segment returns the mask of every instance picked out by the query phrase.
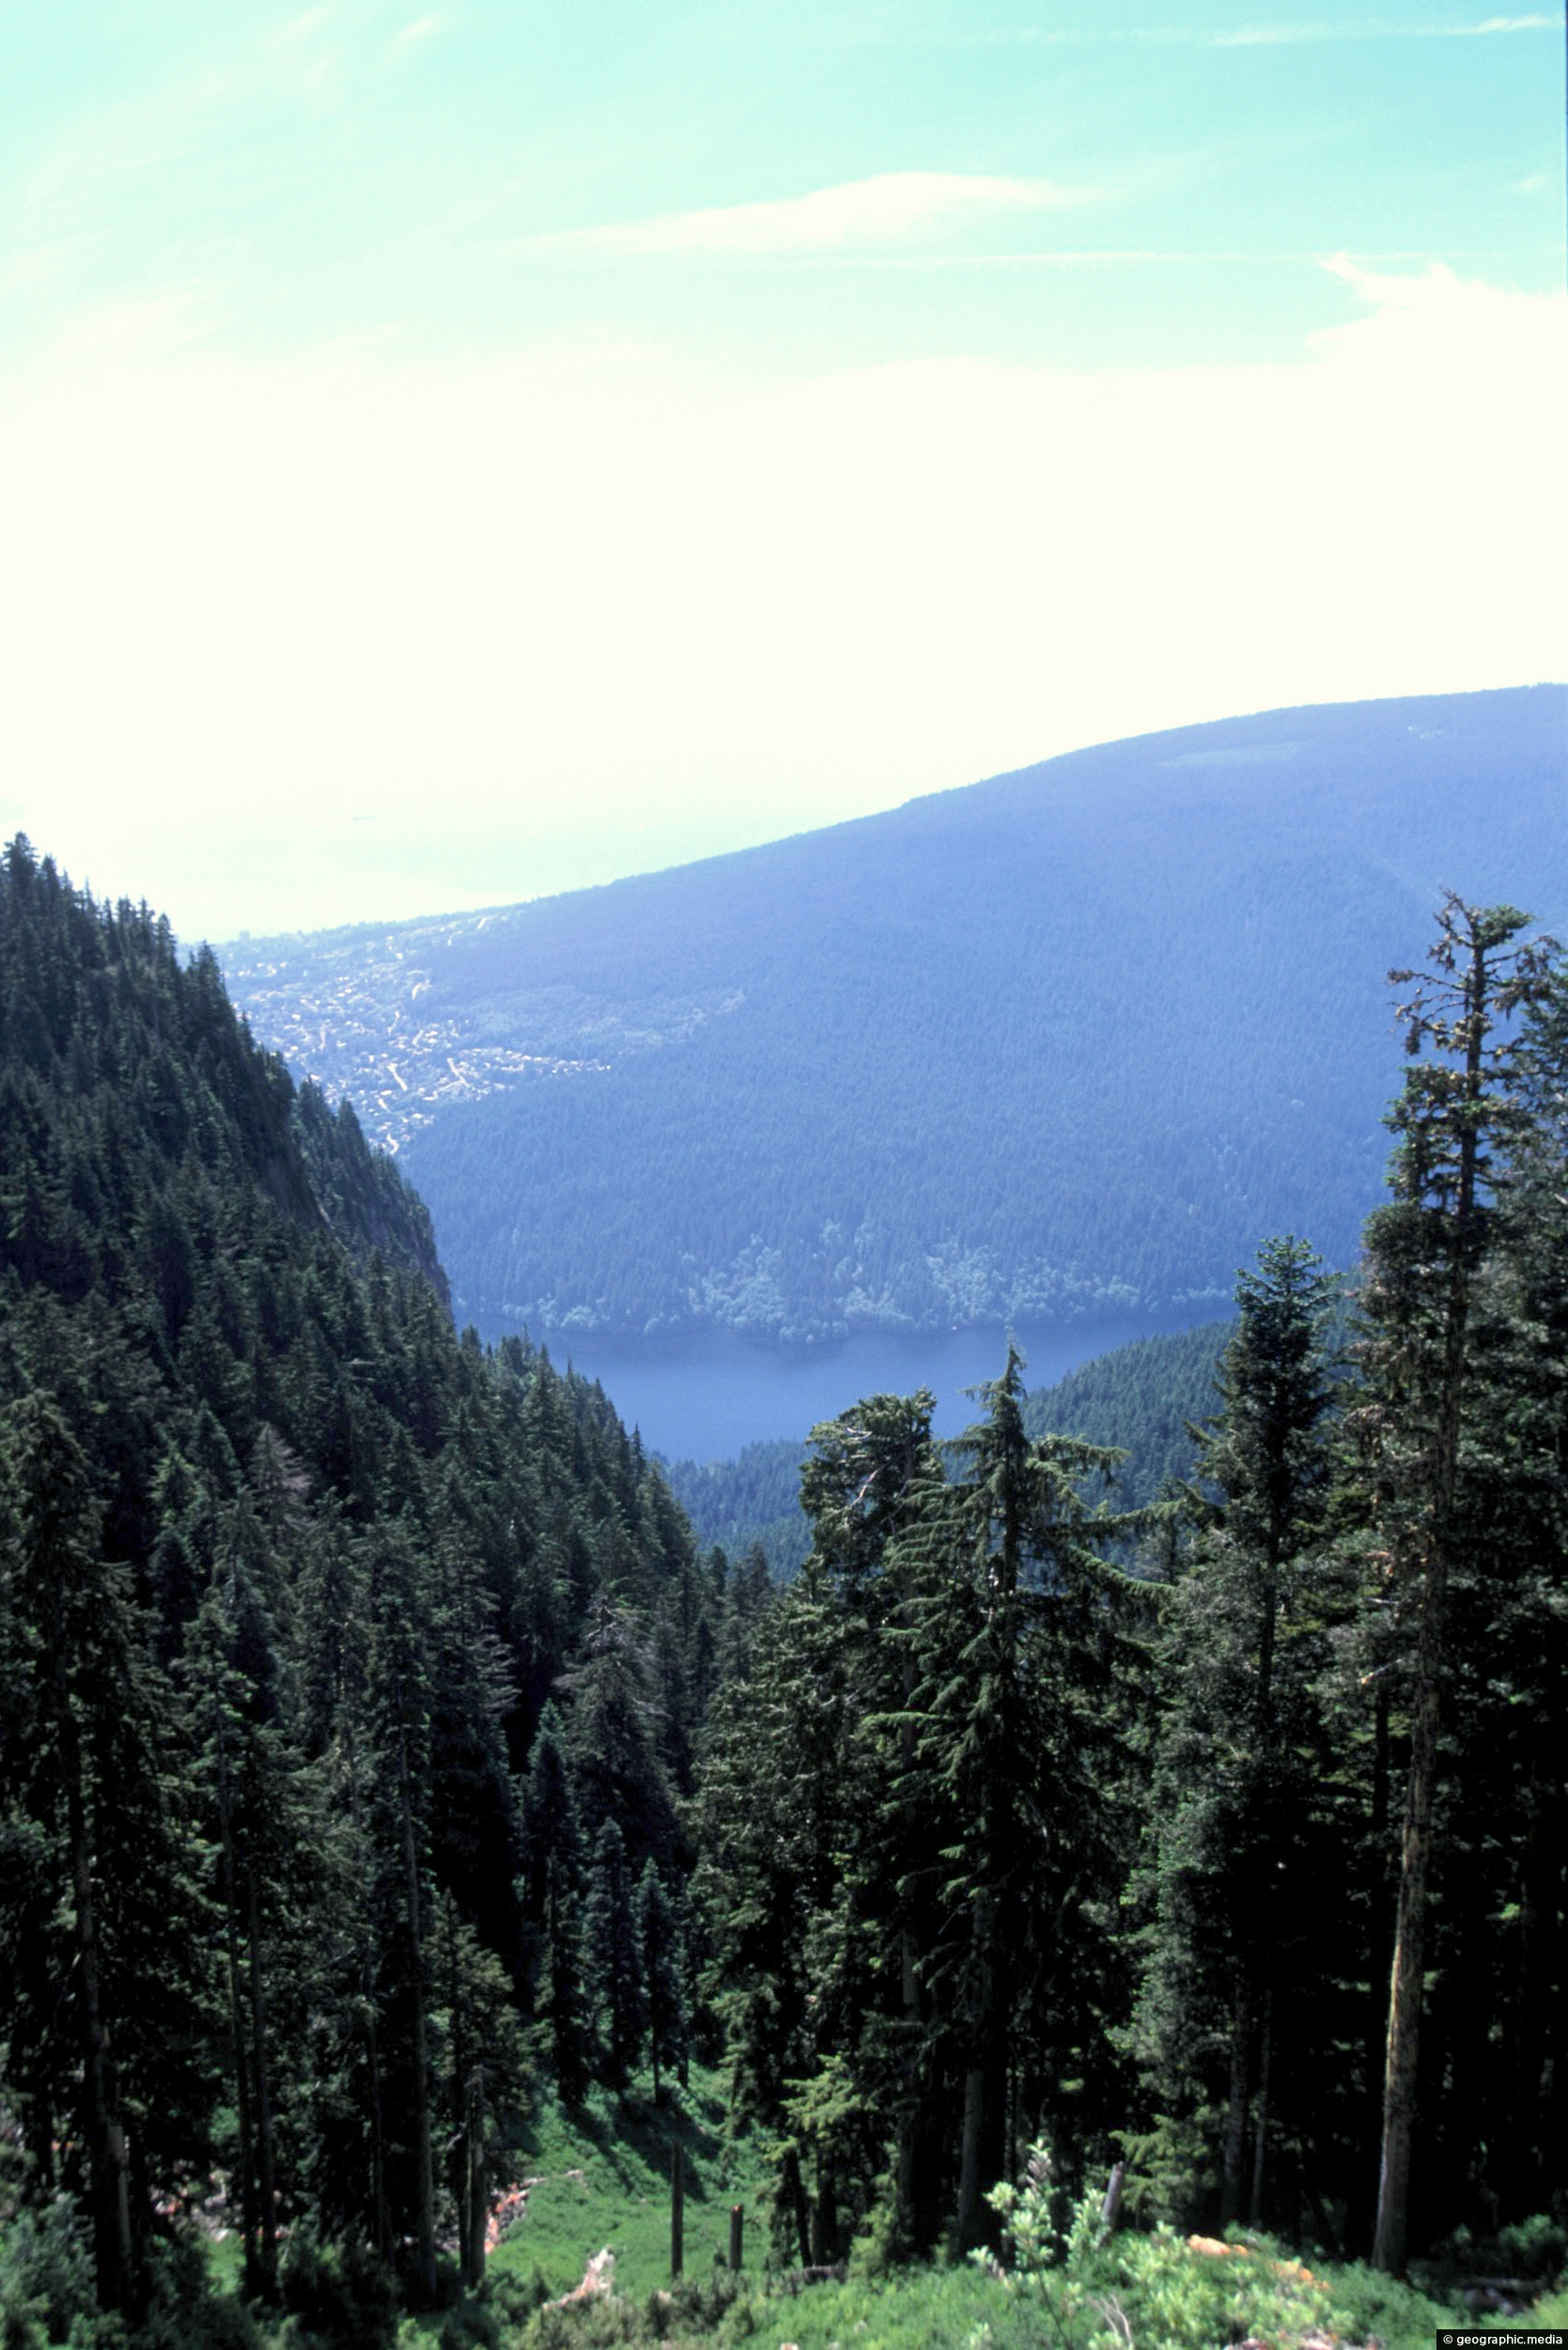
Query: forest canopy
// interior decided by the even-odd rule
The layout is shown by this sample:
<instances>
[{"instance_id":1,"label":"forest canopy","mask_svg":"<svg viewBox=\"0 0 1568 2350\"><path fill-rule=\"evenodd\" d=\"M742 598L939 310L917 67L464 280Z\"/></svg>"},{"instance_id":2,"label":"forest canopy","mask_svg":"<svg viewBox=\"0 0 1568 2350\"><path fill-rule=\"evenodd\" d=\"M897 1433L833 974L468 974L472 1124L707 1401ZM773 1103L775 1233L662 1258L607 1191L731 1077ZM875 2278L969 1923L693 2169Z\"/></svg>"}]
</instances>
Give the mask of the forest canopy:
<instances>
[{"instance_id":1,"label":"forest canopy","mask_svg":"<svg viewBox=\"0 0 1568 2350\"><path fill-rule=\"evenodd\" d=\"M480 2277L491 2196L531 2109L649 2079L670 2100L693 2058L724 2065L736 2115L772 2150L777 2257L813 2266L870 2246L881 2261L1003 2244L1004 2188L1043 2141L1065 2194L1123 2165L1130 2223L1265 2224L1397 2270L1413 2248L1551 2211L1568 2191L1565 1492L1568 1486L1568 965L1513 909L1445 901L1431 957L1397 979L1408 1046L1384 1204L1370 1215L1353 1299L1303 1237L1269 1239L1242 1276L1190 1477L1149 1501L1085 1432L1034 1424L1013 1355L955 1445L932 1438L930 1396L875 1396L813 1431L800 1484L810 1549L783 1593L759 1555L702 1554L667 1482L599 1392L523 1343L457 1335L436 1281L422 1208L392 1168L249 1037L209 955L186 963L146 909L99 906L17 840L0 875L0 2221L74 2228L90 2247L97 2306L150 2324L220 2182L262 2306L310 2245L428 2306L445 2261Z\"/></svg>"}]
</instances>

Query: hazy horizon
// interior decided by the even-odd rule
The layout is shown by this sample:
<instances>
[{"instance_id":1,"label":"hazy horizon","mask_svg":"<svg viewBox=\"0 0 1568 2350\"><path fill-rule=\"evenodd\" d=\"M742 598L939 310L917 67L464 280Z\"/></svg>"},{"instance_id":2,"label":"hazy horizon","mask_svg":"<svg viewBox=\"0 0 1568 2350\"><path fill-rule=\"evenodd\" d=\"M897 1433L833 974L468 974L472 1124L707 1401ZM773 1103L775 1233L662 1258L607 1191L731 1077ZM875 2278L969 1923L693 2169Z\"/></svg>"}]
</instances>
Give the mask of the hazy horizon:
<instances>
[{"instance_id":1,"label":"hazy horizon","mask_svg":"<svg viewBox=\"0 0 1568 2350\"><path fill-rule=\"evenodd\" d=\"M181 936L221 938L515 901L808 830L1090 743L1269 707L1511 684L1561 672L1568 606L1556 552L1568 525L1560 17L1437 5L1308 21L1281 5L928 6L555 11L477 1L419 13L365 0L206 12L142 4L9 14L0 28L0 485L8 548L0 574L0 830L23 829L97 889L165 906Z\"/></svg>"}]
</instances>

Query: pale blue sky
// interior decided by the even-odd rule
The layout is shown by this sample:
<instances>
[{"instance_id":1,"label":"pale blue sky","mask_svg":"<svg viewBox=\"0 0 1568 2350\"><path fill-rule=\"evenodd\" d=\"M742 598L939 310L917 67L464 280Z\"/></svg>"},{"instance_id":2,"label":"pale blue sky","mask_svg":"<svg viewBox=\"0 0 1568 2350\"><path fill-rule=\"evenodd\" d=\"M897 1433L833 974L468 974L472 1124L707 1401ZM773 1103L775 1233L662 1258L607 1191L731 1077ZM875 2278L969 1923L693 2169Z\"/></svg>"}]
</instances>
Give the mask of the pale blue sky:
<instances>
[{"instance_id":1,"label":"pale blue sky","mask_svg":"<svg viewBox=\"0 0 1568 2350\"><path fill-rule=\"evenodd\" d=\"M519 5L129 6L0 0L0 487L13 521L0 583L0 812L105 886L165 898L187 929L354 918L518 895L857 811L1090 738L1264 702L1561 674L1562 603L1539 557L1560 520L1563 31L1560 13L1395 2L1375 11L1125 0L1041 5Z\"/></svg>"}]
</instances>

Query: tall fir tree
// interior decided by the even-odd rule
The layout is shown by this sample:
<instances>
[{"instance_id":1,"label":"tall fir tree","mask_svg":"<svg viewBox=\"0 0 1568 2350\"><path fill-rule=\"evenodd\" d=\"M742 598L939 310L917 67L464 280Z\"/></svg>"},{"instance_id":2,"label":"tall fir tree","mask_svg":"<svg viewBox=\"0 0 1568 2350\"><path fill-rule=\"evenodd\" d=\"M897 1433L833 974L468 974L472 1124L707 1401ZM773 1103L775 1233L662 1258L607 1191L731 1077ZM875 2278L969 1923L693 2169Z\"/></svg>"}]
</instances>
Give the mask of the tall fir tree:
<instances>
[{"instance_id":1,"label":"tall fir tree","mask_svg":"<svg viewBox=\"0 0 1568 2350\"><path fill-rule=\"evenodd\" d=\"M682 1952L677 1915L651 1858L637 1887L634 1922L642 1969L648 2049L656 2105L665 2102L664 2078L681 2060L685 2043Z\"/></svg>"},{"instance_id":2,"label":"tall fir tree","mask_svg":"<svg viewBox=\"0 0 1568 2350\"><path fill-rule=\"evenodd\" d=\"M615 1819L605 1818L594 1845L584 1923L584 1936L590 1987L599 2031L599 2071L606 2083L617 2092L626 2089L641 2052L646 2030L646 1996L625 1838Z\"/></svg>"},{"instance_id":3,"label":"tall fir tree","mask_svg":"<svg viewBox=\"0 0 1568 2350\"><path fill-rule=\"evenodd\" d=\"M1397 2271L1405 2258L1416 2112L1428 1893L1437 1788L1448 1594L1469 1377L1469 1310L1491 1224L1490 1191L1519 1125L1512 1092L1519 1038L1509 1018L1544 992L1550 962L1545 948L1520 941L1529 918L1509 906L1475 909L1447 894L1427 973L1398 972L1411 1063L1389 1121L1397 1139L1389 1176L1394 1202L1373 1216L1367 1229L1363 1424L1385 1549L1389 1600L1410 1626L1408 1670L1409 1756L1388 2016L1381 2159L1373 2253L1374 2265Z\"/></svg>"},{"instance_id":4,"label":"tall fir tree","mask_svg":"<svg viewBox=\"0 0 1568 2350\"><path fill-rule=\"evenodd\" d=\"M1298 1887L1323 1861L1317 1793L1326 1735L1315 1682L1325 1668L1329 1567L1320 1544L1334 1463L1331 1437L1336 1391L1328 1333L1337 1287L1312 1251L1293 1237L1266 1242L1236 1288L1237 1325L1219 1368L1219 1413L1205 1426L1187 1515L1197 1526L1165 1604L1160 1636L1165 1699L1156 1754L1152 1832L1155 1918L1136 2022L1168 2150L1173 2132L1185 2154L1194 2218L1204 2176L1217 2182L1218 2221L1263 2224L1270 2124L1299 2123L1300 2075L1312 2067L1312 1943Z\"/></svg>"}]
</instances>

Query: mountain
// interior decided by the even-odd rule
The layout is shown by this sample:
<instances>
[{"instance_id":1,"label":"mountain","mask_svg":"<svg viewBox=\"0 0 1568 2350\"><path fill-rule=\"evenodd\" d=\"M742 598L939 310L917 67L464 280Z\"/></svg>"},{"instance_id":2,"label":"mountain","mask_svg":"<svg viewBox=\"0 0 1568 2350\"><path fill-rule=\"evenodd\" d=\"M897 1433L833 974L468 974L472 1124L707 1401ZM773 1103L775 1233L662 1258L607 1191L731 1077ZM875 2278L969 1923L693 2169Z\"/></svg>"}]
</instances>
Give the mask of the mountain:
<instances>
[{"instance_id":1,"label":"mountain","mask_svg":"<svg viewBox=\"0 0 1568 2350\"><path fill-rule=\"evenodd\" d=\"M1234 1272L1265 1235L1293 1229L1344 1264L1382 1178L1382 1114L1401 1057L1385 973L1421 952L1439 887L1517 902L1559 926L1568 915L1568 693L1558 687L1276 711L1097 747L847 824L697 864L487 914L228 947L227 983L256 1031L394 1146L430 1206L458 1313L483 1328L666 1333L720 1327L775 1341L1130 1312L1199 1317L1228 1306Z\"/></svg>"}]
</instances>

